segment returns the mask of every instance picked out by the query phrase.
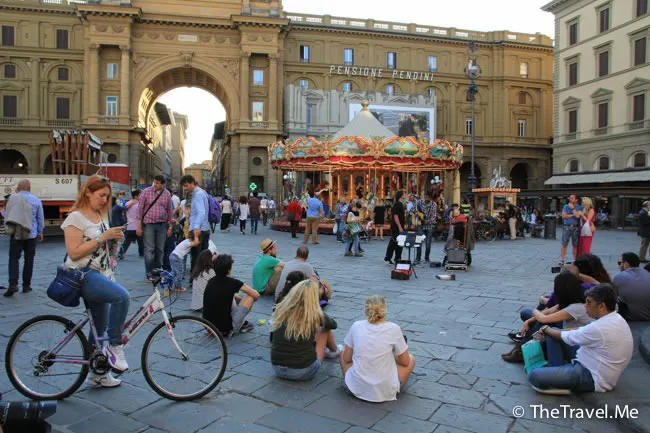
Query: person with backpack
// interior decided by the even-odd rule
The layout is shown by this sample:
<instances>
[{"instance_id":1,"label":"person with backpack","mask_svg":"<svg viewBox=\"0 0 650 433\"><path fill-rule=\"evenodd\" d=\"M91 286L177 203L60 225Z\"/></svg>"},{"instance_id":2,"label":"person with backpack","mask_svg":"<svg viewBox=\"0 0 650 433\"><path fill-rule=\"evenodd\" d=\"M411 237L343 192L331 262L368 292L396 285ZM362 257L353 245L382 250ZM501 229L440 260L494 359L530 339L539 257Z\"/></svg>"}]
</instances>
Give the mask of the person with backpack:
<instances>
[{"instance_id":1,"label":"person with backpack","mask_svg":"<svg viewBox=\"0 0 650 433\"><path fill-rule=\"evenodd\" d=\"M191 269L193 269L200 253L208 248L209 244L210 234L209 209L210 211L209 196L202 188L198 186L195 178L191 175L185 175L180 179L179 183L183 190L192 194L191 201L191 209L189 221L190 225L189 230L194 233L194 237L199 239L199 244L192 247L191 254Z\"/></svg>"},{"instance_id":2,"label":"person with backpack","mask_svg":"<svg viewBox=\"0 0 650 433\"><path fill-rule=\"evenodd\" d=\"M222 210L219 202L211 195L206 193L207 195L209 206L208 216L208 220L210 225L211 232L214 233L217 225L221 221L222 215Z\"/></svg>"}]
</instances>

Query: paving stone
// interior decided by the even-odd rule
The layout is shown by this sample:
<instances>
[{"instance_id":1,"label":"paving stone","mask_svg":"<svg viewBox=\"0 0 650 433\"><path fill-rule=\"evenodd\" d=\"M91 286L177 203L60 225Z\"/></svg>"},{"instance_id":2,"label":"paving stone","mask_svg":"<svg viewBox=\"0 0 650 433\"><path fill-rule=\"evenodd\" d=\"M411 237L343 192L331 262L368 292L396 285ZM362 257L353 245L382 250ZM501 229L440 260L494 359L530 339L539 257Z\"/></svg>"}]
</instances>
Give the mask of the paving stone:
<instances>
[{"instance_id":1,"label":"paving stone","mask_svg":"<svg viewBox=\"0 0 650 433\"><path fill-rule=\"evenodd\" d=\"M57 402L57 411L52 417L48 418L48 422L54 426L65 426L85 419L94 415L105 411L104 407L75 396ZM25 400L25 397L17 393L13 395L19 398L16 398L21 401ZM3 401L10 401L3 397Z\"/></svg>"},{"instance_id":2,"label":"paving stone","mask_svg":"<svg viewBox=\"0 0 650 433\"><path fill-rule=\"evenodd\" d=\"M475 391L481 392L485 394L494 394L505 395L509 388L509 385L503 383L503 382L495 380L483 378L479 378L474 384L471 388Z\"/></svg>"},{"instance_id":3,"label":"paving stone","mask_svg":"<svg viewBox=\"0 0 650 433\"><path fill-rule=\"evenodd\" d=\"M445 360L449 360L458 350L457 348L437 344L425 343L418 341L418 337L414 337L414 339L409 341L409 352L413 354L416 358L420 356L424 356L428 358Z\"/></svg>"},{"instance_id":4,"label":"paving stone","mask_svg":"<svg viewBox=\"0 0 650 433\"><path fill-rule=\"evenodd\" d=\"M263 360L252 360L244 364L238 366L233 369L234 371L245 374L258 377L264 379L270 380L275 378L272 367L271 363Z\"/></svg>"},{"instance_id":5,"label":"paving stone","mask_svg":"<svg viewBox=\"0 0 650 433\"><path fill-rule=\"evenodd\" d=\"M353 426L344 432L347 433L373 433L378 432L375 430L367 429L360 427L357 426Z\"/></svg>"},{"instance_id":6,"label":"paving stone","mask_svg":"<svg viewBox=\"0 0 650 433\"><path fill-rule=\"evenodd\" d=\"M230 393L220 394L210 398L198 400L197 403L204 407L213 407L218 410L225 412L227 416L239 419L245 421L252 422L273 411L278 407L273 404L258 399L232 392Z\"/></svg>"},{"instance_id":7,"label":"paving stone","mask_svg":"<svg viewBox=\"0 0 650 433\"><path fill-rule=\"evenodd\" d=\"M222 417L197 433L216 433L235 432L258 433L277 433L279 430L272 429L252 423L229 417Z\"/></svg>"},{"instance_id":8,"label":"paving stone","mask_svg":"<svg viewBox=\"0 0 650 433\"><path fill-rule=\"evenodd\" d=\"M408 393L423 398L440 401L446 403L456 404L473 408L479 408L486 399L484 396L477 392L429 382L421 380L409 387Z\"/></svg>"},{"instance_id":9,"label":"paving stone","mask_svg":"<svg viewBox=\"0 0 650 433\"><path fill-rule=\"evenodd\" d=\"M193 432L201 429L212 423L221 417L228 415L225 411L221 410L218 405L203 405L196 402L174 402L166 400L162 400L138 411L130 415L130 417L145 424L168 431L172 433L182 433Z\"/></svg>"},{"instance_id":10,"label":"paving stone","mask_svg":"<svg viewBox=\"0 0 650 433\"><path fill-rule=\"evenodd\" d=\"M279 408L268 414L257 421L258 424L279 430L288 433L341 433L348 429L351 425L331 419L325 417L288 408Z\"/></svg>"},{"instance_id":11,"label":"paving stone","mask_svg":"<svg viewBox=\"0 0 650 433\"><path fill-rule=\"evenodd\" d=\"M403 392L397 395L397 400L383 403L381 404L380 408L392 412L423 420L428 420L435 410L437 410L441 403L434 401L422 398Z\"/></svg>"},{"instance_id":12,"label":"paving stone","mask_svg":"<svg viewBox=\"0 0 650 433\"><path fill-rule=\"evenodd\" d=\"M436 424L399 414L390 413L373 426L373 429L385 433L402 433L406 432L413 433L432 433L438 425Z\"/></svg>"},{"instance_id":13,"label":"paving stone","mask_svg":"<svg viewBox=\"0 0 650 433\"><path fill-rule=\"evenodd\" d=\"M236 391L245 394L249 394L265 386L269 381L245 374L239 373L222 382L218 385L218 389L226 391Z\"/></svg>"},{"instance_id":14,"label":"paving stone","mask_svg":"<svg viewBox=\"0 0 650 433\"><path fill-rule=\"evenodd\" d=\"M467 433L468 431L469 430L464 430L448 426L442 425L438 425L438 426L435 431L435 433Z\"/></svg>"},{"instance_id":15,"label":"paving stone","mask_svg":"<svg viewBox=\"0 0 650 433\"><path fill-rule=\"evenodd\" d=\"M79 397L105 407L111 410L126 414L132 413L162 398L149 388L147 390L133 386L123 382L119 387L115 388L88 387L84 392L79 394Z\"/></svg>"},{"instance_id":16,"label":"paving stone","mask_svg":"<svg viewBox=\"0 0 650 433\"><path fill-rule=\"evenodd\" d=\"M451 386L458 388L468 389L472 389L472 384L476 379L475 377L471 377L465 378L467 377L451 374L447 374L441 378L438 383Z\"/></svg>"},{"instance_id":17,"label":"paving stone","mask_svg":"<svg viewBox=\"0 0 650 433\"><path fill-rule=\"evenodd\" d=\"M369 428L379 420L385 416L387 412L381 409L379 405L364 402L348 395L347 398L334 398L330 396L324 396L311 404L305 408L306 411L340 421L349 424Z\"/></svg>"},{"instance_id":18,"label":"paving stone","mask_svg":"<svg viewBox=\"0 0 650 433\"><path fill-rule=\"evenodd\" d=\"M429 421L453 427L458 426L471 431L486 433L490 433L507 432L512 420L506 417L489 414L485 412L469 409L462 407L444 404L435 412Z\"/></svg>"},{"instance_id":19,"label":"paving stone","mask_svg":"<svg viewBox=\"0 0 650 433\"><path fill-rule=\"evenodd\" d=\"M271 382L263 388L256 391L252 396L263 400L275 403L279 405L298 409L303 408L323 396L321 393L305 390L282 383Z\"/></svg>"},{"instance_id":20,"label":"paving stone","mask_svg":"<svg viewBox=\"0 0 650 433\"><path fill-rule=\"evenodd\" d=\"M146 428L146 425L114 412L104 412L92 416L72 425L68 426L68 430L77 433L86 433L91 431L94 433L113 433L117 432L124 433L133 433L138 432Z\"/></svg>"}]
</instances>

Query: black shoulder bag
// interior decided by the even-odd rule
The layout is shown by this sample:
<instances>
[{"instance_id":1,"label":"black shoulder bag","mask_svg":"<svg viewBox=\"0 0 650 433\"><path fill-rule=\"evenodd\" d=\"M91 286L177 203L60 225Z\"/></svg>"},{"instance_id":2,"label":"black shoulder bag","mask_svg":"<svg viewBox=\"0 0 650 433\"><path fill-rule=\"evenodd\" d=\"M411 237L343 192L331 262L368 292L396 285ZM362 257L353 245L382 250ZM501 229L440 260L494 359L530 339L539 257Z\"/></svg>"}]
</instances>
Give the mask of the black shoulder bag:
<instances>
[{"instance_id":1,"label":"black shoulder bag","mask_svg":"<svg viewBox=\"0 0 650 433\"><path fill-rule=\"evenodd\" d=\"M153 206L158 200L164 192L165 190L163 189L156 197L152 203L150 204L143 214L141 224L142 228L143 227L145 226L144 219L147 214Z\"/></svg>"}]
</instances>

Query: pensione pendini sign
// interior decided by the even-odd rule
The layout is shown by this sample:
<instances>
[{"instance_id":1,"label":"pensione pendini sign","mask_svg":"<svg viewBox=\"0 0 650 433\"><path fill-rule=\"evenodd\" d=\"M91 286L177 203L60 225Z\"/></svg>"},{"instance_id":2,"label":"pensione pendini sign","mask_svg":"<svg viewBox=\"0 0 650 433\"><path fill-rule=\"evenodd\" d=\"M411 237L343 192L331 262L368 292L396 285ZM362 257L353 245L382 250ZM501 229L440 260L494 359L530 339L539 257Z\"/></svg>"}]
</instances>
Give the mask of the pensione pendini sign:
<instances>
[{"instance_id":1,"label":"pensione pendini sign","mask_svg":"<svg viewBox=\"0 0 650 433\"><path fill-rule=\"evenodd\" d=\"M372 78L389 78L394 80L398 79L402 80L425 81L433 82L433 80L435 73L429 72L410 71L393 69L385 70L382 68L375 68L351 66L331 65L329 67L330 75L337 75L356 76Z\"/></svg>"}]
</instances>

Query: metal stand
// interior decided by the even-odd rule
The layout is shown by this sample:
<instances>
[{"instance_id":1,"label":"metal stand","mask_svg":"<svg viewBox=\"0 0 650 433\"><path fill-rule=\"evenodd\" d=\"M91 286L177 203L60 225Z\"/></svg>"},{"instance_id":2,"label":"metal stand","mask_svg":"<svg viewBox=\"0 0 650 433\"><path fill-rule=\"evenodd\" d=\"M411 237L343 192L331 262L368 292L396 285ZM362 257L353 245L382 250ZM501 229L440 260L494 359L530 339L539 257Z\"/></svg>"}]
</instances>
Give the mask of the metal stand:
<instances>
[{"instance_id":1,"label":"metal stand","mask_svg":"<svg viewBox=\"0 0 650 433\"><path fill-rule=\"evenodd\" d=\"M406 232L406 239L404 243L404 248L408 249L408 260L410 268L413 272L414 277L418 279L411 257L411 250L415 248L421 248L421 243L419 243L415 240L417 239L416 232Z\"/></svg>"}]
</instances>

